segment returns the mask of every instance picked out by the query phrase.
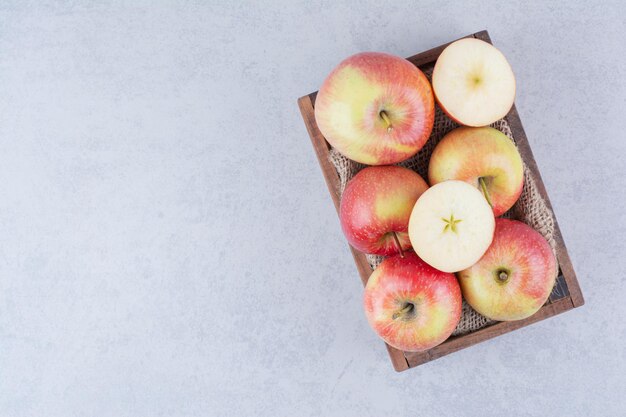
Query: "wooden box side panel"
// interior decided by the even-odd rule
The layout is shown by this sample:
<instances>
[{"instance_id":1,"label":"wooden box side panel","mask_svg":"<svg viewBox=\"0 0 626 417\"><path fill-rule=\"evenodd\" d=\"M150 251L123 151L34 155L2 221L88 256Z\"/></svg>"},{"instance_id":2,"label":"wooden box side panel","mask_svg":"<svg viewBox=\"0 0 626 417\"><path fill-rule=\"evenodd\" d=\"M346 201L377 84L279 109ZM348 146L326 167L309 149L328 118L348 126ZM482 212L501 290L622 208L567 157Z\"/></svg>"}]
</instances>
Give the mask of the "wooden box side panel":
<instances>
[{"instance_id":1,"label":"wooden box side panel","mask_svg":"<svg viewBox=\"0 0 626 417\"><path fill-rule=\"evenodd\" d=\"M465 335L456 337L451 337L443 343L425 352L405 352L405 356L409 364L409 367L414 367L473 345L495 337L529 325L569 310L573 308L569 298L564 298L551 304L544 305L539 311L527 319L523 320L508 322L500 322Z\"/></svg>"}]
</instances>

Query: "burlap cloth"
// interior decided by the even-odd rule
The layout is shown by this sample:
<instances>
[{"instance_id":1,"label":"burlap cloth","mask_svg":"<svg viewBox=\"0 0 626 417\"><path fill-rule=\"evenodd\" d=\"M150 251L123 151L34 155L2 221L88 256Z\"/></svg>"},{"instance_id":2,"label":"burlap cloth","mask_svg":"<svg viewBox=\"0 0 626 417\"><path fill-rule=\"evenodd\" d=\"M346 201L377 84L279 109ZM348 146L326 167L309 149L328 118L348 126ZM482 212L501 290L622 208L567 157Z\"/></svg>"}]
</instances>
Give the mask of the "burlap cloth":
<instances>
[{"instance_id":1,"label":"burlap cloth","mask_svg":"<svg viewBox=\"0 0 626 417\"><path fill-rule=\"evenodd\" d=\"M532 174L528 168L524 165L524 187L520 198L510 210L502 216L520 220L531 226L546 238L555 253L554 226L555 228L553 214L546 204L539 192ZM434 125L430 138L422 149L414 156L409 159L397 164L414 170L427 180L428 163L433 149L448 132L459 126L443 113L444 112L436 105ZM331 149L329 158L339 174L340 182L339 196L343 193L346 185L353 176L366 166L346 158L334 149ZM473 332L495 322L479 314L464 301L461 320L452 335L461 335ZM491 127L498 129L515 142L512 132L508 123L505 118L492 123ZM372 270L376 268L384 258L376 255L366 255ZM432 73L432 67L423 70L430 81Z\"/></svg>"}]
</instances>

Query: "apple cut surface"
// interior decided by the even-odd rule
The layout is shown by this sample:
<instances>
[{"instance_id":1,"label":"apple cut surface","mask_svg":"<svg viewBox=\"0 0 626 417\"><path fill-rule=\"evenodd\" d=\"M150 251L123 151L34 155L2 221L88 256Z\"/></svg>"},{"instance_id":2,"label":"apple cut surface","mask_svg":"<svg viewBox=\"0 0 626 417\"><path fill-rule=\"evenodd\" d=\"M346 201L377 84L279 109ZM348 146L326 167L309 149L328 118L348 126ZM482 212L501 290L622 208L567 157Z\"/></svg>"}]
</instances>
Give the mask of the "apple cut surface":
<instances>
[{"instance_id":1,"label":"apple cut surface","mask_svg":"<svg viewBox=\"0 0 626 417\"><path fill-rule=\"evenodd\" d=\"M513 72L508 62L502 53L490 44L478 39L466 38L454 42L445 48L437 60L433 72L432 83L435 96L442 109L453 119L461 124L469 126L486 126L504 117L512 107L515 98L516 84Z\"/></svg>"},{"instance_id":2,"label":"apple cut surface","mask_svg":"<svg viewBox=\"0 0 626 417\"><path fill-rule=\"evenodd\" d=\"M421 351L429 349L445 341L455 329L461 317L462 299L460 288L455 276L432 268L411 251L402 256L398 255L385 259L370 276L364 292L364 308L369 324L389 345L404 351Z\"/></svg>"},{"instance_id":3,"label":"apple cut surface","mask_svg":"<svg viewBox=\"0 0 626 417\"><path fill-rule=\"evenodd\" d=\"M429 183L435 184L452 179L465 181L479 189L485 196L492 207L495 216L500 216L512 207L522 193L524 179L523 164L522 159L514 143L500 131L490 127L473 128L469 127L460 127L449 132L436 146L431 156L428 169Z\"/></svg>"},{"instance_id":4,"label":"apple cut surface","mask_svg":"<svg viewBox=\"0 0 626 417\"><path fill-rule=\"evenodd\" d=\"M458 273L459 280L465 299L476 311L493 320L506 321L519 320L531 316L544 305L553 288L557 272L557 264L553 253L546 239L529 226L519 221L504 219L497 219L493 242L482 258L471 267Z\"/></svg>"},{"instance_id":5,"label":"apple cut surface","mask_svg":"<svg viewBox=\"0 0 626 417\"><path fill-rule=\"evenodd\" d=\"M454 180L450 180L434 185L423 193L417 201L413 209L409 223L409 237L415 252L427 263L435 268L445 272L456 272L467 268L477 262L485 252L491 243L493 237L495 222L493 211L480 191L465 182Z\"/></svg>"},{"instance_id":6,"label":"apple cut surface","mask_svg":"<svg viewBox=\"0 0 626 417\"><path fill-rule=\"evenodd\" d=\"M418 152L426 142L431 132L434 121L434 99L431 87L425 75L415 66L405 59L384 53L367 52L354 55L341 62L325 80L317 95L315 103L315 119L319 129L329 143L341 153L352 160L369 165L386 165L403 161Z\"/></svg>"}]
</instances>

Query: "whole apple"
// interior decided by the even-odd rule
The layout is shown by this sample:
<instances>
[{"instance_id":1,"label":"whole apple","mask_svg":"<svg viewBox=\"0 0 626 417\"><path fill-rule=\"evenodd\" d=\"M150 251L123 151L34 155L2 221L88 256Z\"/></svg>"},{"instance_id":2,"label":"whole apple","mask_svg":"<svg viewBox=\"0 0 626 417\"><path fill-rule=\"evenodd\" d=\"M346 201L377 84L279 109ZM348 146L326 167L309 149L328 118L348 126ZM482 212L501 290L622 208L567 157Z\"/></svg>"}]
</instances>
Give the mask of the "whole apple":
<instances>
[{"instance_id":1,"label":"whole apple","mask_svg":"<svg viewBox=\"0 0 626 417\"><path fill-rule=\"evenodd\" d=\"M452 43L445 48L438 58L433 71L432 81L435 97L443 111L451 118L461 124L468 126L483 126L488 125L504 117L509 111L513 105L516 89L516 84L513 72L508 62L502 53L492 45L479 39L465 38Z\"/></svg>"},{"instance_id":2,"label":"whole apple","mask_svg":"<svg viewBox=\"0 0 626 417\"><path fill-rule=\"evenodd\" d=\"M458 282L453 274L442 272L433 268L424 262L413 252L407 252L404 257L398 255L384 260L370 277L365 288L364 301L365 312L369 323L376 333L390 345L404 351L421 351L429 349L445 341L455 329L461 317L462 305L462 297Z\"/></svg>"},{"instance_id":3,"label":"whole apple","mask_svg":"<svg viewBox=\"0 0 626 417\"><path fill-rule=\"evenodd\" d=\"M557 271L557 264L553 253L547 241L536 231L529 226L519 221L504 219L496 219L496 227L493 242L483 257L474 265L458 274L460 284L466 301L479 313L493 320L508 321L524 319L538 311L548 298L553 288Z\"/></svg>"},{"instance_id":4,"label":"whole apple","mask_svg":"<svg viewBox=\"0 0 626 417\"><path fill-rule=\"evenodd\" d=\"M433 185L451 179L464 181L477 187L485 196L492 207L495 216L500 216L512 207L521 194L524 181L523 164L522 159L514 143L500 131L490 127L471 128L467 127L460 127L449 132L436 146L431 156L428 173L430 185Z\"/></svg>"},{"instance_id":5,"label":"whole apple","mask_svg":"<svg viewBox=\"0 0 626 417\"><path fill-rule=\"evenodd\" d=\"M464 182L455 180L450 180L433 185L420 196L414 207L409 220L409 236L414 250L426 263L444 272L457 272L469 267L479 260L492 242L495 224L494 216L491 208L481 193L474 187Z\"/></svg>"},{"instance_id":6,"label":"whole apple","mask_svg":"<svg viewBox=\"0 0 626 417\"><path fill-rule=\"evenodd\" d=\"M315 118L319 129L329 143L341 153L352 160L369 165L383 165L396 163L407 159L421 149L429 137L434 123L434 98L430 84L424 74L415 66L405 59L384 53L367 52L354 55L341 62L325 80L317 95L315 103Z\"/></svg>"},{"instance_id":7,"label":"whole apple","mask_svg":"<svg viewBox=\"0 0 626 417\"><path fill-rule=\"evenodd\" d=\"M343 231L350 244L355 248L365 253L388 256L396 254L411 247L408 235L408 224L412 209L420 195L429 187L420 175L409 169L397 166L378 166L364 168L349 182L342 196L340 207L340 220Z\"/></svg>"}]
</instances>

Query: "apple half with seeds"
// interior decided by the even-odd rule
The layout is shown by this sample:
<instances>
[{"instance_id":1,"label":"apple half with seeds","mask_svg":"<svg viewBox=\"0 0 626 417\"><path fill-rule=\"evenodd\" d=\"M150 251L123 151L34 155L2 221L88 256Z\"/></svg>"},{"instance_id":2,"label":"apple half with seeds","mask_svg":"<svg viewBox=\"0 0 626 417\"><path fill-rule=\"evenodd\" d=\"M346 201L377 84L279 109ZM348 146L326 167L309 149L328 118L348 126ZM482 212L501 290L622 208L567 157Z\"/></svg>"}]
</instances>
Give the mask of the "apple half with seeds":
<instances>
[{"instance_id":1,"label":"apple half with seeds","mask_svg":"<svg viewBox=\"0 0 626 417\"><path fill-rule=\"evenodd\" d=\"M414 250L420 258L433 267L444 272L458 272L471 266L479 260L492 242L495 225L495 220L492 209L480 191L466 182L455 180L450 180L434 185L421 195L414 206L409 222L409 237Z\"/></svg>"}]
</instances>

